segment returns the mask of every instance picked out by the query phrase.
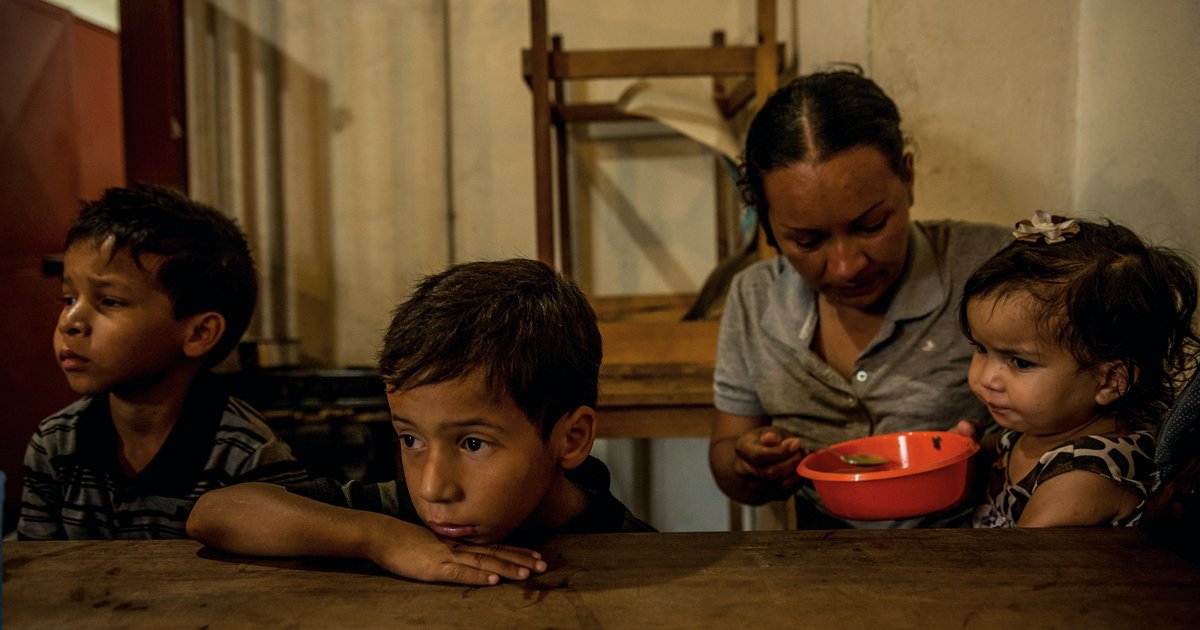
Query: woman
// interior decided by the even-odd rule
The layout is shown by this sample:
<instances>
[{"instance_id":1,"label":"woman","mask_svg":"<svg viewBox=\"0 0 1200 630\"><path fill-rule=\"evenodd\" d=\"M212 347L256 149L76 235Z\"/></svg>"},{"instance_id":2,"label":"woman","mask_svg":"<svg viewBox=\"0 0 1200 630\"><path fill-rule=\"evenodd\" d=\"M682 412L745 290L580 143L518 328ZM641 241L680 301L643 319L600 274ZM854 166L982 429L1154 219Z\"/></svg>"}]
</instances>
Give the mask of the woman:
<instances>
[{"instance_id":1,"label":"woman","mask_svg":"<svg viewBox=\"0 0 1200 630\"><path fill-rule=\"evenodd\" d=\"M823 511L814 491L794 471L807 450L871 434L949 428L972 434L974 425L955 421L988 417L965 382L972 349L959 332L956 310L965 277L1011 237L1004 228L955 222L910 222L914 178L912 153L906 152L896 105L874 82L852 71L802 76L773 94L755 118L748 133L741 186L746 201L756 207L765 237L781 256L753 264L733 280L722 317L714 389L718 416L710 442L710 465L719 487L731 498L751 505L782 499L796 492L799 526L846 526Z\"/></svg>"}]
</instances>

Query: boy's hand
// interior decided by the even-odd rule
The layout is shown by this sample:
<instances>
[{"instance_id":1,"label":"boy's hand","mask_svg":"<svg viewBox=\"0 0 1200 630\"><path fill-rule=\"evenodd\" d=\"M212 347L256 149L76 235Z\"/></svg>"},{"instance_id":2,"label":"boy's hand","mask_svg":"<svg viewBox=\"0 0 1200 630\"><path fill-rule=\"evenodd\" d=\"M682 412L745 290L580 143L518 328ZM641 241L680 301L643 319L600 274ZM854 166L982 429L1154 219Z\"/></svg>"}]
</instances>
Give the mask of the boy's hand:
<instances>
[{"instance_id":1,"label":"boy's hand","mask_svg":"<svg viewBox=\"0 0 1200 630\"><path fill-rule=\"evenodd\" d=\"M543 572L548 568L538 552L522 548L499 545L477 545L460 541L440 538L421 526L394 520L388 524L403 528L403 532L395 531L391 526L379 533L367 556L385 570L404 577L431 582L445 582L474 585L497 585L501 579L522 580L535 573Z\"/></svg>"},{"instance_id":2,"label":"boy's hand","mask_svg":"<svg viewBox=\"0 0 1200 630\"><path fill-rule=\"evenodd\" d=\"M802 482L796 472L796 467L801 459L807 454L800 439L784 428L775 426L768 426L755 429L739 436L735 445L735 473L754 482L780 487L785 494L789 494Z\"/></svg>"}]
</instances>

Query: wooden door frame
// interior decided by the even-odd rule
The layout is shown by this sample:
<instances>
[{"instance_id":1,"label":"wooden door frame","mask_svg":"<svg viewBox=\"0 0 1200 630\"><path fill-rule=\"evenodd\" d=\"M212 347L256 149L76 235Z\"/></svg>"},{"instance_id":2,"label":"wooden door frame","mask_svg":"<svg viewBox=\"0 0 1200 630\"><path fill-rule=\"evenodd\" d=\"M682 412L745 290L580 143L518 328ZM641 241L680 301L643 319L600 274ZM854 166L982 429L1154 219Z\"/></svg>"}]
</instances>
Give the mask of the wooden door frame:
<instances>
[{"instance_id":1,"label":"wooden door frame","mask_svg":"<svg viewBox=\"0 0 1200 630\"><path fill-rule=\"evenodd\" d=\"M161 184L187 193L188 179L184 55L183 0L120 0L120 53L123 110L126 181L131 184L140 182Z\"/></svg>"}]
</instances>

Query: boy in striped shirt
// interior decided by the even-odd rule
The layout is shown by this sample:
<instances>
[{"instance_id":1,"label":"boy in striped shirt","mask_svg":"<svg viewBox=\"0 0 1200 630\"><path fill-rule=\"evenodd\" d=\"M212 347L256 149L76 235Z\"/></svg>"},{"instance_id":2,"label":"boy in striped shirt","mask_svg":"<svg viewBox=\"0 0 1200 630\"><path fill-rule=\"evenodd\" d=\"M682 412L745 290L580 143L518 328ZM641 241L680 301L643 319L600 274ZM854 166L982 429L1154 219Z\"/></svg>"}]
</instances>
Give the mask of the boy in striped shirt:
<instances>
[{"instance_id":1,"label":"boy in striped shirt","mask_svg":"<svg viewBox=\"0 0 1200 630\"><path fill-rule=\"evenodd\" d=\"M305 471L251 407L223 392L209 371L231 351L247 328L257 297L255 270L245 238L232 220L212 209L165 188L140 185L107 190L101 199L87 204L67 234L62 290L62 309L54 333L54 353L71 388L83 398L41 422L32 438L25 456L23 497L17 535L24 540L186 538L185 524L195 500L207 490L249 480L288 483L304 481Z\"/></svg>"}]
</instances>

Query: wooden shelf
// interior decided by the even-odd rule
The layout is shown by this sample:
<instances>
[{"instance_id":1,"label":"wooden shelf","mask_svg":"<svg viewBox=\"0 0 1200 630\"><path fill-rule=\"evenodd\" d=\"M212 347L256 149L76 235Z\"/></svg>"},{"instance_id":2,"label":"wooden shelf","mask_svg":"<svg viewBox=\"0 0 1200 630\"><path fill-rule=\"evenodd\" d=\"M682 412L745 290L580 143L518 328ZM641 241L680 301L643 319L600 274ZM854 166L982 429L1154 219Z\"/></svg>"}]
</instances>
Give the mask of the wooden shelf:
<instances>
[{"instance_id":1,"label":"wooden shelf","mask_svg":"<svg viewBox=\"0 0 1200 630\"><path fill-rule=\"evenodd\" d=\"M531 47L522 51L522 74L533 94L535 196L537 257L571 277L574 246L570 215L570 188L568 180L568 124L640 120L645 118L620 112L614 103L567 103L565 83L574 80L661 77L709 76L714 79L713 99L724 116L731 117L753 103L757 108L777 86L785 49L776 40L776 0L756 0L757 44L752 46L725 46L723 32L712 33L711 46L572 50L563 49L562 37L549 35L546 0L530 0ZM731 221L719 207L716 219L719 258L727 254ZM727 88L726 81L740 75L743 80ZM557 201L553 198L557 182Z\"/></svg>"},{"instance_id":2,"label":"wooden shelf","mask_svg":"<svg viewBox=\"0 0 1200 630\"><path fill-rule=\"evenodd\" d=\"M604 358L601 366L598 432L600 437L642 438L659 437L708 437L716 412L712 405L712 383L719 323L714 321L682 322L642 322L626 321L601 323L600 329L604 345Z\"/></svg>"}]
</instances>

